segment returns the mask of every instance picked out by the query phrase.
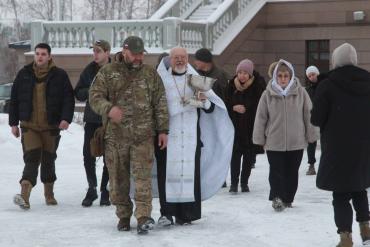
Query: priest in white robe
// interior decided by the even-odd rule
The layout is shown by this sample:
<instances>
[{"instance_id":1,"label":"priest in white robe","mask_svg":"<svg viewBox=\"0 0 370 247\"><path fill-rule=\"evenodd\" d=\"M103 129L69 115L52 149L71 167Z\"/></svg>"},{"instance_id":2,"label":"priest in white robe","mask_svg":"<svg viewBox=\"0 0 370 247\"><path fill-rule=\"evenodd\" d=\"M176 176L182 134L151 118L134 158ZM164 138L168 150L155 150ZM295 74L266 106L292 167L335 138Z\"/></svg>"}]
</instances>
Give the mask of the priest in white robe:
<instances>
[{"instance_id":1,"label":"priest in white robe","mask_svg":"<svg viewBox=\"0 0 370 247\"><path fill-rule=\"evenodd\" d=\"M196 105L188 102L194 94L194 90L186 83L186 74L198 74L188 63L188 55L186 49L177 46L170 51L170 68L165 67L163 60L158 67L158 72L161 77L165 87L170 116L169 125L168 145L166 149L161 150L155 142L156 151L158 186L161 209L161 216L158 221L161 226L168 226L174 223L173 217L175 217L176 223L181 225L188 224L201 218L201 201L209 198L219 190L226 179L231 158L234 134L234 129L223 101L211 90L200 94L201 104Z\"/></svg>"}]
</instances>

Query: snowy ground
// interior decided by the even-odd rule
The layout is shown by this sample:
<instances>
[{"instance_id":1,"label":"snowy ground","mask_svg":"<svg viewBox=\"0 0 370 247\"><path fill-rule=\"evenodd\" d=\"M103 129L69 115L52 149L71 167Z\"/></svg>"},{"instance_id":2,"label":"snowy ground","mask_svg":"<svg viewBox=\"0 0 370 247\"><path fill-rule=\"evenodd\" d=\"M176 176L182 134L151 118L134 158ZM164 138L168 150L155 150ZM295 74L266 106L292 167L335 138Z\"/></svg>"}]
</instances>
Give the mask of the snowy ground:
<instances>
[{"instance_id":1,"label":"snowy ground","mask_svg":"<svg viewBox=\"0 0 370 247\"><path fill-rule=\"evenodd\" d=\"M99 207L96 202L91 208L83 208L80 203L86 192L86 182L82 159L83 128L79 125L73 124L68 131L63 131L56 164L58 179L55 186L55 194L59 204L55 207L45 206L42 187L40 181L31 193L31 210L23 211L12 203L13 194L19 193L20 187L18 183L23 168L23 164L20 140L11 136L6 117L0 114L0 152L1 156L0 193L0 246L40 247L53 246L154 246L197 246L222 247L227 246L270 247L322 247L335 246L338 239L333 219L330 193L318 190L315 186L315 176L305 176L307 157L304 157L300 171L299 187L293 207L281 213L274 212L268 199L269 186L268 179L268 163L265 155L258 156L256 167L252 172L250 180L250 193L231 195L227 189L221 189L217 195L202 204L202 219L189 226L174 226L168 229L157 227L148 235L139 237L136 233L136 219L132 220L133 229L129 232L120 232L116 230L117 219L114 212L114 207ZM159 199L153 199L153 218L159 219ZM354 238L355 246L361 246L358 226L354 224ZM98 163L98 174L101 175L102 164Z\"/></svg>"}]
</instances>

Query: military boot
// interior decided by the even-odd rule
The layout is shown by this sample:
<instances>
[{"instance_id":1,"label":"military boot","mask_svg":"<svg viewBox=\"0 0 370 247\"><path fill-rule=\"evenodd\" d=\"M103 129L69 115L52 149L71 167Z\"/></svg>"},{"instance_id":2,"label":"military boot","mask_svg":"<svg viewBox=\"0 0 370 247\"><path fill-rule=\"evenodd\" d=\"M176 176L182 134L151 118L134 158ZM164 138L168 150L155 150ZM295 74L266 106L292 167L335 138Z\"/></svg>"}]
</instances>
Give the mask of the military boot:
<instances>
[{"instance_id":1,"label":"military boot","mask_svg":"<svg viewBox=\"0 0 370 247\"><path fill-rule=\"evenodd\" d=\"M363 245L370 245L370 231L369 222L367 221L365 222L361 222L359 223L360 229L360 233L363 243Z\"/></svg>"},{"instance_id":2,"label":"military boot","mask_svg":"<svg viewBox=\"0 0 370 247\"><path fill-rule=\"evenodd\" d=\"M340 241L336 247L353 247L352 236L350 232L341 232L340 235Z\"/></svg>"},{"instance_id":3,"label":"military boot","mask_svg":"<svg viewBox=\"0 0 370 247\"><path fill-rule=\"evenodd\" d=\"M137 229L137 233L140 234L146 234L151 230L153 229L155 222L151 217L140 217L138 220Z\"/></svg>"},{"instance_id":4,"label":"military boot","mask_svg":"<svg viewBox=\"0 0 370 247\"><path fill-rule=\"evenodd\" d=\"M45 183L44 186L44 193L46 205L53 206L58 204L54 196L54 195L53 189L54 183Z\"/></svg>"},{"instance_id":5,"label":"military boot","mask_svg":"<svg viewBox=\"0 0 370 247\"><path fill-rule=\"evenodd\" d=\"M309 164L309 167L306 173L306 175L316 175L316 171L314 165L315 164Z\"/></svg>"},{"instance_id":6,"label":"military boot","mask_svg":"<svg viewBox=\"0 0 370 247\"><path fill-rule=\"evenodd\" d=\"M118 223L117 228L118 231L130 231L130 218L121 218Z\"/></svg>"},{"instance_id":7,"label":"military boot","mask_svg":"<svg viewBox=\"0 0 370 247\"><path fill-rule=\"evenodd\" d=\"M30 209L30 205L29 201L30 195L32 189L32 185L29 181L25 180L24 179L21 183L21 194L19 194L15 195L13 200L16 205L25 210L26 210Z\"/></svg>"},{"instance_id":8,"label":"military boot","mask_svg":"<svg viewBox=\"0 0 370 247\"><path fill-rule=\"evenodd\" d=\"M90 187L87 192L85 197L82 202L82 206L87 207L89 207L94 203L92 202L98 198L97 192L95 187Z\"/></svg>"},{"instance_id":9,"label":"military boot","mask_svg":"<svg viewBox=\"0 0 370 247\"><path fill-rule=\"evenodd\" d=\"M109 199L109 191L105 189L101 191L100 202L100 206L110 206L111 204L110 200Z\"/></svg>"}]
</instances>

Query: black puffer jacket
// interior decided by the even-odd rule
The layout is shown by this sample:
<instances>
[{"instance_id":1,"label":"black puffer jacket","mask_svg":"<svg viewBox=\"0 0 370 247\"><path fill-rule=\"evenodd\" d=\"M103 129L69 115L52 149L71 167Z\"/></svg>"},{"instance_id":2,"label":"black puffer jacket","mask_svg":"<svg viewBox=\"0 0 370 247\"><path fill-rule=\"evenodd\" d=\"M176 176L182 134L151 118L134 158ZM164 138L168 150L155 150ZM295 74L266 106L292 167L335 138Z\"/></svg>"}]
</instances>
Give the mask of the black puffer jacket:
<instances>
[{"instance_id":1,"label":"black puffer jacket","mask_svg":"<svg viewBox=\"0 0 370 247\"><path fill-rule=\"evenodd\" d=\"M353 192L363 190L370 186L370 74L366 71L360 68L353 66L345 66L336 69L330 72L327 79L321 81L316 91L313 103L313 107L311 117L312 124L320 127L321 135L321 147L322 151L317 178L317 187L326 190L340 192Z\"/></svg>"},{"instance_id":2,"label":"black puffer jacket","mask_svg":"<svg viewBox=\"0 0 370 247\"><path fill-rule=\"evenodd\" d=\"M235 77L229 81L226 92L225 99L225 104L228 110L229 115L233 123L235 130L234 146L236 146L241 149L247 149L254 148L255 150L259 150L258 146L253 144L252 139L255 118L258 104L261 96L264 90L263 83L264 85L264 78L254 71L254 82L248 88L241 92L236 89L234 81ZM245 105L246 111L243 115L234 111L233 110L233 106L238 105Z\"/></svg>"},{"instance_id":3,"label":"black puffer jacket","mask_svg":"<svg viewBox=\"0 0 370 247\"><path fill-rule=\"evenodd\" d=\"M67 74L63 69L56 67L52 67L49 72L46 78L46 102L47 120L50 125L58 125L62 119L70 123L73 118L75 100L74 100L73 89ZM10 104L9 109L9 126L17 126L20 121L30 121L33 109L33 90L36 83L36 78L33 69L33 63L27 65L19 71L12 87Z\"/></svg>"},{"instance_id":4,"label":"black puffer jacket","mask_svg":"<svg viewBox=\"0 0 370 247\"><path fill-rule=\"evenodd\" d=\"M93 62L89 63L82 72L80 76L79 80L74 90L76 99L80 101L85 102L86 100L86 104L84 112L84 122L95 123L101 123L102 119L100 115L96 114L91 108L88 100L89 94L89 89L94 79L100 68L97 63L93 61Z\"/></svg>"}]
</instances>

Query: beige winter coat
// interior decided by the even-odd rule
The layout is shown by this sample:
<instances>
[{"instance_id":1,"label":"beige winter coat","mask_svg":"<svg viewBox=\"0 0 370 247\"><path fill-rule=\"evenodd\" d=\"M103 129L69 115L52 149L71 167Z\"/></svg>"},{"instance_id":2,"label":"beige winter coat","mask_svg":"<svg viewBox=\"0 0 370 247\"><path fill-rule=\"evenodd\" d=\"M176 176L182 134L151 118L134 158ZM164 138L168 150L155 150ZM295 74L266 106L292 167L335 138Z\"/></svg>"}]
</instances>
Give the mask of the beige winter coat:
<instances>
[{"instance_id":1,"label":"beige winter coat","mask_svg":"<svg viewBox=\"0 0 370 247\"><path fill-rule=\"evenodd\" d=\"M304 88L295 80L286 97L279 94L272 88L271 81L262 95L258 105L253 134L253 142L256 144L265 146L265 150L276 151L288 151L304 149L308 143L318 140L319 136L318 128L311 125L310 120L310 113L312 106L309 96Z\"/></svg>"}]
</instances>

